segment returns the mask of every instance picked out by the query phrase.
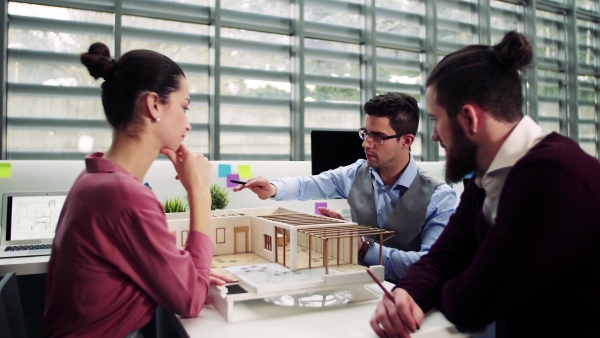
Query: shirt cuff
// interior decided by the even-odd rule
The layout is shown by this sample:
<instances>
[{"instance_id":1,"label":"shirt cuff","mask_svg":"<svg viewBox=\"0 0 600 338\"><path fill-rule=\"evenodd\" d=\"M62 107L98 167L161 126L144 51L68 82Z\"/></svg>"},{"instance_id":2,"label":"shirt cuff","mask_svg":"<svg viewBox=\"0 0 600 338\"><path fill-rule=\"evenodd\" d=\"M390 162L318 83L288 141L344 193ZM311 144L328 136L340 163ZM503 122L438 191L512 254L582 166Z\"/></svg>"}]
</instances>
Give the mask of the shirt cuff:
<instances>
[{"instance_id":1,"label":"shirt cuff","mask_svg":"<svg viewBox=\"0 0 600 338\"><path fill-rule=\"evenodd\" d=\"M279 192L281 192L283 188L283 184L282 183L275 180L270 180L269 183L275 186L277 190L276 194L273 196L268 197L272 200L280 201L283 199L280 197L284 195Z\"/></svg>"},{"instance_id":2,"label":"shirt cuff","mask_svg":"<svg viewBox=\"0 0 600 338\"><path fill-rule=\"evenodd\" d=\"M199 267L200 262L211 262L214 251L214 246L209 236L201 232L195 231L189 231L187 242L184 249L190 253L195 263L196 267Z\"/></svg>"}]
</instances>

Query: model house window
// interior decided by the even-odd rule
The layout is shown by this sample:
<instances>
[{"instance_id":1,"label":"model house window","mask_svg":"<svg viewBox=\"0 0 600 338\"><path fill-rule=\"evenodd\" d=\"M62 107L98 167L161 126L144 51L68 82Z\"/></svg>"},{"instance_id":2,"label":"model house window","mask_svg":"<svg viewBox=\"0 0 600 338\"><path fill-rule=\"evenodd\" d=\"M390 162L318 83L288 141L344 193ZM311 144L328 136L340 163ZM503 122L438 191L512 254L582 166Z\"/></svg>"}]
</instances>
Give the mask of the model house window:
<instances>
[{"instance_id":1,"label":"model house window","mask_svg":"<svg viewBox=\"0 0 600 338\"><path fill-rule=\"evenodd\" d=\"M265 234L264 235L264 249L269 250L267 251L272 251L272 236Z\"/></svg>"}]
</instances>

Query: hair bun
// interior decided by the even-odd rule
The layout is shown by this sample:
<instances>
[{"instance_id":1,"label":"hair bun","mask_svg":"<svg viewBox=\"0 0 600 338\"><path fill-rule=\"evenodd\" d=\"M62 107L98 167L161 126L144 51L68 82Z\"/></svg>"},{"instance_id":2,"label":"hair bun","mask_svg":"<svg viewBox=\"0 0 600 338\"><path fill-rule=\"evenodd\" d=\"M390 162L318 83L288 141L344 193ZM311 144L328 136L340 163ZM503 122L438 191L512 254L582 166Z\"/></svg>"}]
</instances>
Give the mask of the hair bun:
<instances>
[{"instance_id":1,"label":"hair bun","mask_svg":"<svg viewBox=\"0 0 600 338\"><path fill-rule=\"evenodd\" d=\"M533 57L531 45L523 35L514 31L509 31L504 37L501 42L490 48L493 53L499 61L502 64L506 67L517 70L521 70L530 63Z\"/></svg>"},{"instance_id":2,"label":"hair bun","mask_svg":"<svg viewBox=\"0 0 600 338\"><path fill-rule=\"evenodd\" d=\"M82 63L86 66L91 76L97 79L101 77L106 80L112 73L114 69L115 61L110 55L110 50L105 44L100 42L96 42L90 46L88 52L80 54L80 59Z\"/></svg>"}]
</instances>

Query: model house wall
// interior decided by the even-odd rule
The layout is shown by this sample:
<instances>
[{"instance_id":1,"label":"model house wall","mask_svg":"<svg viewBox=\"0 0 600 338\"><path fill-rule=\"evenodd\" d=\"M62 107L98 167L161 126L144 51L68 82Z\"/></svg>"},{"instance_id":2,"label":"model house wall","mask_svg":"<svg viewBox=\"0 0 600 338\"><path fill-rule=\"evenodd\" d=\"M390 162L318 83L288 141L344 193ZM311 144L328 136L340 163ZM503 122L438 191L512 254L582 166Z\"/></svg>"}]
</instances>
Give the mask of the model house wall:
<instances>
[{"instance_id":1,"label":"model house wall","mask_svg":"<svg viewBox=\"0 0 600 338\"><path fill-rule=\"evenodd\" d=\"M326 231L335 234L340 227L357 224L349 221L333 219L285 208L250 208L242 209L213 211L211 220L210 236L213 241L215 249L214 256L244 253L253 253L271 262L275 262L289 268L293 271L310 267L304 262L298 266L300 249L304 249L305 257L309 252L323 255L325 241L321 238L304 233L303 230L320 229L331 229ZM333 258L337 265L352 264L357 264L358 244L356 235L337 239L331 239L327 241L327 257ZM189 226L189 213L182 213L178 215L168 215L168 221L169 230L174 234L178 247L183 248L187 237ZM322 260L318 262L313 262L311 267L325 266Z\"/></svg>"}]
</instances>

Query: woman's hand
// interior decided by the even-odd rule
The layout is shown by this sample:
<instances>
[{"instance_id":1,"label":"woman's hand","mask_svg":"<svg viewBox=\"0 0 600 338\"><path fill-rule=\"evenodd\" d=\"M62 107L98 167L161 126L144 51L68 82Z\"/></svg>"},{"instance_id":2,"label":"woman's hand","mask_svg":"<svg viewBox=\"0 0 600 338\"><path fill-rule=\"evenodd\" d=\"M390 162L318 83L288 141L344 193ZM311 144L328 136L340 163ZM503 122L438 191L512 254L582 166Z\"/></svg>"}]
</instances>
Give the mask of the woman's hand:
<instances>
[{"instance_id":1,"label":"woman's hand","mask_svg":"<svg viewBox=\"0 0 600 338\"><path fill-rule=\"evenodd\" d=\"M212 171L211 163L201 154L193 154L183 143L176 152L166 148L161 149L161 152L169 158L173 164L177 173L176 179L179 179L187 192L190 211L190 230L202 232L206 234L210 234L210 216L211 202L210 187Z\"/></svg>"},{"instance_id":2,"label":"woman's hand","mask_svg":"<svg viewBox=\"0 0 600 338\"><path fill-rule=\"evenodd\" d=\"M179 179L189 195L190 194L197 189L201 189L203 188L208 190L211 182L212 169L211 162L201 154L193 154L183 143L176 152L168 148L161 149L161 153L168 157L173 164L177 173L176 179Z\"/></svg>"},{"instance_id":3,"label":"woman's hand","mask_svg":"<svg viewBox=\"0 0 600 338\"><path fill-rule=\"evenodd\" d=\"M219 285L223 285L227 283L233 282L233 279L224 274L217 273L213 271L211 271L210 276L210 284Z\"/></svg>"}]
</instances>

